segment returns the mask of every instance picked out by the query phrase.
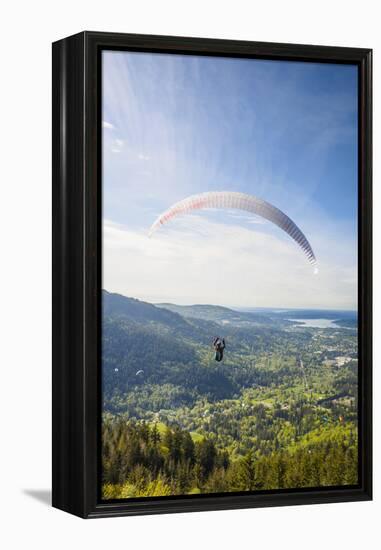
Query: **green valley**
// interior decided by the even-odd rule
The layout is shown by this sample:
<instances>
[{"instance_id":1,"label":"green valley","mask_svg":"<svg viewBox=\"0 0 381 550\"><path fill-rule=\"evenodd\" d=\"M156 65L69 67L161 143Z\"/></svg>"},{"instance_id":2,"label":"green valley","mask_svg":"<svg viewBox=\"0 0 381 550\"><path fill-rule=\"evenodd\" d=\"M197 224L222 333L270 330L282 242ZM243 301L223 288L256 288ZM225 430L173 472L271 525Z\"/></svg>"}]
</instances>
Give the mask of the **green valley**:
<instances>
[{"instance_id":1,"label":"green valley","mask_svg":"<svg viewBox=\"0 0 381 550\"><path fill-rule=\"evenodd\" d=\"M299 310L238 310L212 305L181 306L172 304L151 304L104 291L102 353L103 375L103 495L104 499L241 491L249 491L324 486L355 485L357 481L357 321L355 312ZM227 350L221 363L215 362L212 344L214 336L224 336Z\"/></svg>"}]
</instances>

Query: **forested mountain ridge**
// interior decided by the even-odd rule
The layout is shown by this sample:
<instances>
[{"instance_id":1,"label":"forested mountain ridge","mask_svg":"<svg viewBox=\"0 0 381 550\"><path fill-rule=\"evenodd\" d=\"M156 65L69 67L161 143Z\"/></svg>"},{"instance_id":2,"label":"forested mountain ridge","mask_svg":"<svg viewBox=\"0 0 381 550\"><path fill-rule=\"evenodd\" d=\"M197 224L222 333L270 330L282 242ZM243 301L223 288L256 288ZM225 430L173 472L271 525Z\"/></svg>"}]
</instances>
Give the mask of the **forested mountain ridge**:
<instances>
[{"instance_id":1,"label":"forested mountain ridge","mask_svg":"<svg viewBox=\"0 0 381 550\"><path fill-rule=\"evenodd\" d=\"M213 305L208 305L204 304L188 306L183 306L167 303L158 303L156 307L177 313L186 318L202 319L206 321L211 321L219 323L223 325L232 324L237 326L254 325L279 325L279 319L269 314L252 313L236 311L226 307Z\"/></svg>"},{"instance_id":2,"label":"forested mountain ridge","mask_svg":"<svg viewBox=\"0 0 381 550\"><path fill-rule=\"evenodd\" d=\"M171 312L166 309L161 309L150 303L131 298L104 290L102 291L103 301L103 315L106 317L121 317L129 319L133 321L143 323L157 322L168 326L175 327L179 324L183 326L187 324L181 316L176 313Z\"/></svg>"},{"instance_id":3,"label":"forested mountain ridge","mask_svg":"<svg viewBox=\"0 0 381 550\"><path fill-rule=\"evenodd\" d=\"M115 394L125 394L134 390L137 395L142 386L150 385L151 391L155 387L156 393L163 393L163 404L170 405L193 402L199 394L213 395L218 398L227 397L235 390L232 383L226 375L228 370L224 365L218 365L213 361L208 361L207 369L202 363L203 352L207 349L211 359L213 355L211 347L212 340L218 333L219 327L213 323L195 319L185 320L179 315L144 302L105 292L103 292L103 336L102 341L103 385L106 402ZM115 410L111 403L110 409ZM135 374L140 371L140 375Z\"/></svg>"}]
</instances>

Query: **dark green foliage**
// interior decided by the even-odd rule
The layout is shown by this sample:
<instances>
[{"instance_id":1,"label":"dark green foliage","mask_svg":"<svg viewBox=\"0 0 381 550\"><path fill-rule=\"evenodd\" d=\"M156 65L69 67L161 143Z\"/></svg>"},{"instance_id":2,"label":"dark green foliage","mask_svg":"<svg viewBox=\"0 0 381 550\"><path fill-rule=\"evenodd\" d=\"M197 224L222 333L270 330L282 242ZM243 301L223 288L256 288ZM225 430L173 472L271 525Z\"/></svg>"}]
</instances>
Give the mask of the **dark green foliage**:
<instances>
[{"instance_id":1,"label":"dark green foliage","mask_svg":"<svg viewBox=\"0 0 381 550\"><path fill-rule=\"evenodd\" d=\"M190 434L177 427L167 428L160 444L158 437L158 429L155 423L151 428L145 423L134 423L130 421L118 420L104 422L102 435L103 447L103 484L121 486L127 483L134 487L136 493L140 495L149 482L155 481L159 478L171 487L171 491L175 494L181 494L190 490L193 485L197 486L199 482L204 483L209 477L218 463L220 468L225 470L230 463L224 453L219 453L210 439L204 439L194 444Z\"/></svg>"},{"instance_id":2,"label":"dark green foliage","mask_svg":"<svg viewBox=\"0 0 381 550\"><path fill-rule=\"evenodd\" d=\"M103 489L105 498L123 498L123 493L127 496L149 496L153 490L155 496L170 494L184 494L194 492L206 493L266 490L288 488L352 485L357 484L357 439L344 427L325 432L308 444L302 442L286 451L273 452L268 455L257 456L250 450L242 458L231 462L226 453L218 450L212 439L206 438L194 444L189 433L177 427L171 428L167 427L161 444L153 434L158 434L157 424L150 426L144 422L138 423L130 421L108 419L103 424Z\"/></svg>"}]
</instances>

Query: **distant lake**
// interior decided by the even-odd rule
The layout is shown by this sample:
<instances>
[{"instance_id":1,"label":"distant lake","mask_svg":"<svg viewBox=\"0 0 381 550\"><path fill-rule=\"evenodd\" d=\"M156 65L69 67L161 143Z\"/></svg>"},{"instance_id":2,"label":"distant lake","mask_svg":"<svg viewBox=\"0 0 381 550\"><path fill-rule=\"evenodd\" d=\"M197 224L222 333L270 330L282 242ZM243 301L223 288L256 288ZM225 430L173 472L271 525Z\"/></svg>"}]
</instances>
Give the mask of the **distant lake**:
<instances>
[{"instance_id":1,"label":"distant lake","mask_svg":"<svg viewBox=\"0 0 381 550\"><path fill-rule=\"evenodd\" d=\"M298 323L302 323L304 327L321 328L342 328L333 320L323 318L313 319L307 319L299 318L297 319L287 319L285 320L292 321Z\"/></svg>"}]
</instances>

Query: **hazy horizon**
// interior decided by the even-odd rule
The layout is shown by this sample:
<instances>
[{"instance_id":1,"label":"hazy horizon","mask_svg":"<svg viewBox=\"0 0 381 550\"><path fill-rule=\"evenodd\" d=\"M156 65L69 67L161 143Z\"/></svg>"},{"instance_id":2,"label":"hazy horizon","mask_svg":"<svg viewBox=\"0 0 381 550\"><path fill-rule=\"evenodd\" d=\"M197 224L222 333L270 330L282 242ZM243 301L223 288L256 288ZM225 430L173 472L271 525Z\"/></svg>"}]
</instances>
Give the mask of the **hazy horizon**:
<instances>
[{"instance_id":1,"label":"hazy horizon","mask_svg":"<svg viewBox=\"0 0 381 550\"><path fill-rule=\"evenodd\" d=\"M137 300L143 302L149 303L152 305L166 305L164 304L186 307L208 306L217 307L221 307L242 312L258 311L256 310L289 311L291 310L296 311L307 311L346 312L357 313L357 309L331 308L313 308L305 306L297 307L275 306L241 306L218 303L180 303L172 301L167 301L165 300L154 302L145 299L115 291L111 291L106 288L101 289L109 294L116 294L126 298Z\"/></svg>"}]
</instances>

